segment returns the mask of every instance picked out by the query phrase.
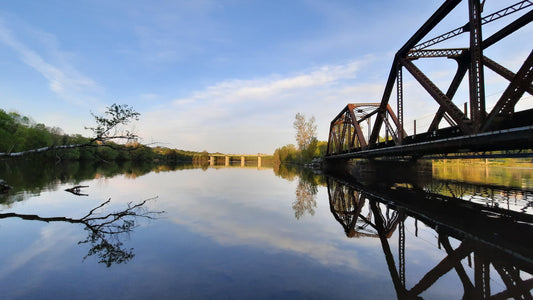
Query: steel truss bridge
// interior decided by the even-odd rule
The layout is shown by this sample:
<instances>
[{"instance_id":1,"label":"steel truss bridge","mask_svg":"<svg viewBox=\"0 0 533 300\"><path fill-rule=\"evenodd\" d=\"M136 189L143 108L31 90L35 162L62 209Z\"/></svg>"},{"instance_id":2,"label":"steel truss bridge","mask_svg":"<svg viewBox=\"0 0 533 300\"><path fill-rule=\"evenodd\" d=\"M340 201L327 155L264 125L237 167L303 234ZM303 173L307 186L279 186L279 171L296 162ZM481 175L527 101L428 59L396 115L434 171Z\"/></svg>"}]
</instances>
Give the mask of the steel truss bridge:
<instances>
[{"instance_id":1,"label":"steel truss bridge","mask_svg":"<svg viewBox=\"0 0 533 300\"><path fill-rule=\"evenodd\" d=\"M484 50L497 44L533 21L533 0L522 1L492 13L482 14L485 1L475 0L466 0L468 9L468 19L465 25L427 40L421 41L453 11L460 8L461 0L447 0L438 9L418 30L395 55L382 98L380 103L349 103L332 121L330 127L326 160L358 158L405 157L417 158L430 155L444 155L462 153L469 155L483 154L496 151L503 151L496 154L506 156L532 156L533 142L533 109L515 111L515 106L525 94L533 95L533 49L533 37L527 35L521 40L530 52L515 74L501 64L484 55ZM427 131L418 133L407 135L403 118L404 112L403 73L405 68L439 105L439 107ZM430 78L415 65L415 60L442 58L452 59L457 62L457 70L446 91L442 91ZM509 83L490 112L485 103L485 84L484 71L487 67ZM466 101L463 110L452 101L463 80L468 82L469 112ZM452 41L464 34L469 36L469 46L462 48L431 48L444 41ZM486 38L482 38L482 30L487 24L497 20L507 21L501 28ZM391 105L391 96L396 86L396 112ZM365 138L364 127L369 131Z\"/></svg>"}]
</instances>

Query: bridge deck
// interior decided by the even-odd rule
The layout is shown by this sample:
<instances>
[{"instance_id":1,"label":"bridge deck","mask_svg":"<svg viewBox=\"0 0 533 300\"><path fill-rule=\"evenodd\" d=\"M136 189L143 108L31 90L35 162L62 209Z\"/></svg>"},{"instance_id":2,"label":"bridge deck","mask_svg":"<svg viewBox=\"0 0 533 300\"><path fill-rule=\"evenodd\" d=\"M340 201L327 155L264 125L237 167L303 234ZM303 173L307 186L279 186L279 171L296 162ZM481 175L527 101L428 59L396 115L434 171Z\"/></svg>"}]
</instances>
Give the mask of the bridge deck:
<instances>
[{"instance_id":1,"label":"bridge deck","mask_svg":"<svg viewBox=\"0 0 533 300\"><path fill-rule=\"evenodd\" d=\"M462 152L476 152L497 151L533 148L533 126L519 127L521 128L508 129L490 132L425 141L417 142L419 140L424 140L414 137L406 138L404 145L392 145L393 141L378 143L374 149L363 149L359 147L343 153L333 155L325 156L326 160L336 159L369 158L398 156L403 157L407 156L418 157L434 154L444 154ZM524 156L530 156L529 153L524 153Z\"/></svg>"}]
</instances>

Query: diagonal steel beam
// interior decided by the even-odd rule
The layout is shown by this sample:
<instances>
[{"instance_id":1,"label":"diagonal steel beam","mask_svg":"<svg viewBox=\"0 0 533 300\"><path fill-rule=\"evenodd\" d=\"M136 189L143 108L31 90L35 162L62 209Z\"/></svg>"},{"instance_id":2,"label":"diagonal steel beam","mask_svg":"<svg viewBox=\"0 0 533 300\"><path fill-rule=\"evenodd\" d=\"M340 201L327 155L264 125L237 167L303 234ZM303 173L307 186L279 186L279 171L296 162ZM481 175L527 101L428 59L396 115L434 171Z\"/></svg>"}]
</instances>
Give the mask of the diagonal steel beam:
<instances>
[{"instance_id":1,"label":"diagonal steel beam","mask_svg":"<svg viewBox=\"0 0 533 300\"><path fill-rule=\"evenodd\" d=\"M367 143L364 137L362 130L356 117L353 111L355 107L355 105L351 104L349 104L348 107L350 113L353 121L353 125L355 129L357 138L362 148L366 148L367 144Z\"/></svg>"},{"instance_id":2,"label":"diagonal steel beam","mask_svg":"<svg viewBox=\"0 0 533 300\"><path fill-rule=\"evenodd\" d=\"M532 10L522 16L506 26L495 33L491 36L482 41L482 48L485 49L491 46L512 33L516 31L522 27L533 21L533 10Z\"/></svg>"},{"instance_id":3,"label":"diagonal steel beam","mask_svg":"<svg viewBox=\"0 0 533 300\"><path fill-rule=\"evenodd\" d=\"M529 0L525 0L507 7L489 15L482 18L482 23L483 25L491 22L521 10L533 5L533 1ZM466 25L455 29L434 38L427 41L421 43L413 47L413 50L420 50L436 44L446 40L452 38L465 32L468 27L468 22Z\"/></svg>"},{"instance_id":4,"label":"diagonal steel beam","mask_svg":"<svg viewBox=\"0 0 533 300\"><path fill-rule=\"evenodd\" d=\"M471 127L467 118L463 112L453 103L449 97L448 97L428 78L410 61L406 59L401 60L402 64L413 76L440 105L450 116L458 125L464 133L471 133Z\"/></svg>"},{"instance_id":5,"label":"diagonal steel beam","mask_svg":"<svg viewBox=\"0 0 533 300\"><path fill-rule=\"evenodd\" d=\"M474 286L470 280L463 266L460 262L461 261L457 261L454 267L463 285L465 295L471 295L472 291L474 290ZM452 254L454 250L451 245L448 236L444 234L439 233L439 240L448 255Z\"/></svg>"},{"instance_id":6,"label":"diagonal steel beam","mask_svg":"<svg viewBox=\"0 0 533 300\"><path fill-rule=\"evenodd\" d=\"M455 75L447 91L446 95L449 99L453 99L454 96L461 82L466 74L468 70L468 62L464 59L457 59L458 67ZM450 123L450 119L446 112L445 108L441 106L435 116L430 126L429 127L428 132L431 132L437 130L442 117L446 117L445 118L452 127L458 123L454 124Z\"/></svg>"},{"instance_id":7,"label":"diagonal steel beam","mask_svg":"<svg viewBox=\"0 0 533 300\"><path fill-rule=\"evenodd\" d=\"M462 1L460 0L448 0L439 7L439 8L419 29L404 45L398 52L401 57L405 57L406 53L411 49L423 38L441 21Z\"/></svg>"},{"instance_id":8,"label":"diagonal steel beam","mask_svg":"<svg viewBox=\"0 0 533 300\"><path fill-rule=\"evenodd\" d=\"M512 81L516 75L516 74L509 70L503 66L485 56L484 55L483 61L485 66L486 66L501 76L510 81ZM533 95L533 85L530 85L530 86L526 88L526 92L532 95Z\"/></svg>"},{"instance_id":9,"label":"diagonal steel beam","mask_svg":"<svg viewBox=\"0 0 533 300\"><path fill-rule=\"evenodd\" d=\"M459 247L458 247L447 255L444 259L431 270L414 286L408 291L408 295L414 298L424 291L430 287L440 278L451 270L455 265L459 264L462 259L470 254L473 250L468 242L462 242Z\"/></svg>"},{"instance_id":10,"label":"diagonal steel beam","mask_svg":"<svg viewBox=\"0 0 533 300\"><path fill-rule=\"evenodd\" d=\"M369 145L373 145L377 142L381 128L385 115L386 107L388 104L397 75L397 68L401 58L405 57L410 49L415 45L441 21L462 1L460 0L446 0L439 8L417 31L404 45L400 50L396 53L382 98L378 113L369 140Z\"/></svg>"},{"instance_id":11,"label":"diagonal steel beam","mask_svg":"<svg viewBox=\"0 0 533 300\"><path fill-rule=\"evenodd\" d=\"M523 95L527 88L531 86L533 78L533 51L531 51L528 57L506 89L497 103L488 116L486 121L482 129L484 131L490 128L495 118L499 116L506 116L512 113L516 104Z\"/></svg>"},{"instance_id":12,"label":"diagonal steel beam","mask_svg":"<svg viewBox=\"0 0 533 300\"><path fill-rule=\"evenodd\" d=\"M406 295L406 291L402 283L395 264L394 257L391 250L387 239L385 235L385 230L384 225L385 221L381 213L381 210L375 201L370 201L370 206L371 210L374 214L374 219L376 227L377 228L382 247L384 253L388 268L390 274L399 299L404 299Z\"/></svg>"}]
</instances>

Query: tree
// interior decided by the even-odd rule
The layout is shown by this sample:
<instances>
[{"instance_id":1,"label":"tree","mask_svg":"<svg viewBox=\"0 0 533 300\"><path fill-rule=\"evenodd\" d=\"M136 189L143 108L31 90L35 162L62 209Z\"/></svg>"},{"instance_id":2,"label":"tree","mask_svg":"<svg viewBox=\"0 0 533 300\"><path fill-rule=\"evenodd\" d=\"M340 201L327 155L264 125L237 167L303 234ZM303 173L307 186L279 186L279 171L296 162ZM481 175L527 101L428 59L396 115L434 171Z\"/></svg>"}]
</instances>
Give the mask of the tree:
<instances>
[{"instance_id":1,"label":"tree","mask_svg":"<svg viewBox=\"0 0 533 300\"><path fill-rule=\"evenodd\" d=\"M99 142L103 144L109 141L116 140L122 140L129 144L138 140L138 136L124 127L126 125L132 121L139 119L140 114L131 107L125 104L121 105L114 104L110 107L107 107L106 112L100 116L92 114L96 122L96 127L85 127L93 132L94 136L91 142Z\"/></svg>"},{"instance_id":2,"label":"tree","mask_svg":"<svg viewBox=\"0 0 533 300\"><path fill-rule=\"evenodd\" d=\"M27 147L16 152L7 151L9 152L0 153L0 157L12 157L21 156L32 153L38 153L53 150L60 150L93 146L107 146L113 149L117 144L113 141L122 141L126 143L130 143L137 140L138 136L125 127L133 120L138 120L140 114L127 105L120 105L114 104L107 108L106 112L101 116L93 114L97 126L85 128L93 131L93 137L80 144L54 145L51 133L48 132L43 124L37 124L29 128L30 120L26 117L22 117L16 113L12 113L7 116L13 120L14 126L10 126L17 131L26 131L18 136L28 137L25 144ZM0 110L0 121L7 123L3 120L6 116L4 112ZM0 136L6 135L5 131L0 131ZM21 140L13 144L23 144ZM21 124L26 126L19 126Z\"/></svg>"},{"instance_id":3,"label":"tree","mask_svg":"<svg viewBox=\"0 0 533 300\"><path fill-rule=\"evenodd\" d=\"M317 127L315 124L315 117L313 116L307 121L305 115L301 114L302 113L297 113L293 125L296 130L296 139L298 146L299 150L302 151L308 148L308 147L312 142L316 135L316 131Z\"/></svg>"},{"instance_id":4,"label":"tree","mask_svg":"<svg viewBox=\"0 0 533 300\"><path fill-rule=\"evenodd\" d=\"M293 144L289 144L275 150L274 155L274 161L277 165L278 164L286 162L293 161L297 158L298 154L298 152L296 148Z\"/></svg>"}]
</instances>

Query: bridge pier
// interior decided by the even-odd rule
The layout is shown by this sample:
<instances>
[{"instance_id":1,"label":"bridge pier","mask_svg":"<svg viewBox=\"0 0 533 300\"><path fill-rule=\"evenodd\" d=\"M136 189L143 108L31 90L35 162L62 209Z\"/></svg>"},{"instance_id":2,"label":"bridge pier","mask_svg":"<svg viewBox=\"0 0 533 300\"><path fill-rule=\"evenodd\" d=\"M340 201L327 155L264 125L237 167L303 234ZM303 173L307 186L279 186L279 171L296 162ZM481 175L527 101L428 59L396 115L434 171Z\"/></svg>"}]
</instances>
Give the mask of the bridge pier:
<instances>
[{"instance_id":1,"label":"bridge pier","mask_svg":"<svg viewBox=\"0 0 533 300\"><path fill-rule=\"evenodd\" d=\"M247 163L253 163L255 155L230 154L211 154L208 156L209 165L210 167L221 166L230 167L238 162L240 156L240 167L245 168ZM262 168L263 164L263 156L266 157L266 163L270 163L269 155L257 154L257 168ZM223 158L224 164L221 163Z\"/></svg>"}]
</instances>

